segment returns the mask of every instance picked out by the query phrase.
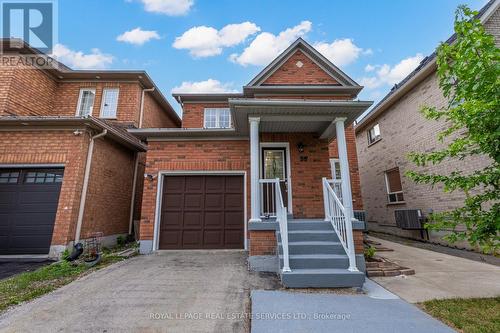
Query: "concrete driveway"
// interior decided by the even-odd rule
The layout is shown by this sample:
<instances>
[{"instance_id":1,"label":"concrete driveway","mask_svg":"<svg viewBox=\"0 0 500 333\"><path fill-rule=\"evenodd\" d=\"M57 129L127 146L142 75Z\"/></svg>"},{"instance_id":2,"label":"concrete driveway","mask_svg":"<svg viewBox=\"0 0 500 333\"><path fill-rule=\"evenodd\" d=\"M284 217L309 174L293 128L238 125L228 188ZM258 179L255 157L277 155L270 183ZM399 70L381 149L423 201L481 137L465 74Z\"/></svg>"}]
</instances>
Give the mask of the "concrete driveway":
<instances>
[{"instance_id":1,"label":"concrete driveway","mask_svg":"<svg viewBox=\"0 0 500 333\"><path fill-rule=\"evenodd\" d=\"M403 266L415 269L415 275L394 277L377 277L371 278L385 288L409 302L414 303L433 299L454 298L459 297L463 298L500 296L500 267L467 259L396 243L369 236L374 240L381 243L383 247L392 248L394 252L380 252L380 255Z\"/></svg>"},{"instance_id":2,"label":"concrete driveway","mask_svg":"<svg viewBox=\"0 0 500 333\"><path fill-rule=\"evenodd\" d=\"M262 276L256 273L248 273L246 266L246 253L238 251L170 251L148 256L140 256L114 265L89 275L38 299L10 310L0 316L0 332L9 332L170 332L248 332L248 321L245 317L249 310L249 294L252 289L273 289L278 286L278 281L272 276Z\"/></svg>"}]
</instances>

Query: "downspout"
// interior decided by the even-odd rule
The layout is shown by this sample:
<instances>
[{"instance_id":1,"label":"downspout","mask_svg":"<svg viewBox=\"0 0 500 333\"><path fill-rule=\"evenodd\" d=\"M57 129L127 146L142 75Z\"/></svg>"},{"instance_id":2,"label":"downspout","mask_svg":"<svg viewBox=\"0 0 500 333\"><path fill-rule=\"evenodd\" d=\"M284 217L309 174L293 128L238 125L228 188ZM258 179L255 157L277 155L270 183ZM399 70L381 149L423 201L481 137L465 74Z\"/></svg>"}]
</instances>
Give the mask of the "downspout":
<instances>
[{"instance_id":1,"label":"downspout","mask_svg":"<svg viewBox=\"0 0 500 333\"><path fill-rule=\"evenodd\" d=\"M90 174L91 166L93 151L95 139L105 136L107 134L107 130L105 129L100 133L91 137L88 149L86 164L85 168L83 186L82 190L78 216L74 242L75 244L79 242L80 238L81 231L83 219L84 211L86 200L87 195L88 185Z\"/></svg>"},{"instance_id":2,"label":"downspout","mask_svg":"<svg viewBox=\"0 0 500 333\"><path fill-rule=\"evenodd\" d=\"M135 154L135 161L133 179L132 189L132 193L130 206L130 210L129 231L129 235L133 234L132 233L133 219L134 215L135 197L137 181L137 177L139 160L139 155L137 151Z\"/></svg>"},{"instance_id":3,"label":"downspout","mask_svg":"<svg viewBox=\"0 0 500 333\"><path fill-rule=\"evenodd\" d=\"M144 102L145 92L151 92L155 90L154 86L153 88L147 89L143 89L142 92L141 100L140 111L139 126L137 127L142 128L143 119L144 107Z\"/></svg>"}]
</instances>

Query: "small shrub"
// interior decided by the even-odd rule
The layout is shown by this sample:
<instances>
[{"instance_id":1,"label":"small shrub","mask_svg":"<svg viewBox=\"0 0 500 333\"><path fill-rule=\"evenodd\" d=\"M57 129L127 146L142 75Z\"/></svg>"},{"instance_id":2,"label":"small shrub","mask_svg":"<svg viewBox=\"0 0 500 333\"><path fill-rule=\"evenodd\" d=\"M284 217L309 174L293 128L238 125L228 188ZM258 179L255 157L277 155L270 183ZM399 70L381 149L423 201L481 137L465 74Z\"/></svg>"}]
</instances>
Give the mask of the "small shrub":
<instances>
[{"instance_id":1,"label":"small shrub","mask_svg":"<svg viewBox=\"0 0 500 333\"><path fill-rule=\"evenodd\" d=\"M371 246L367 247L369 248L365 248L364 252L365 258L370 259L372 259L376 253L376 251L375 247Z\"/></svg>"},{"instance_id":2,"label":"small shrub","mask_svg":"<svg viewBox=\"0 0 500 333\"><path fill-rule=\"evenodd\" d=\"M117 240L117 245L122 246L124 246L126 243L126 238L123 236L121 235L117 237L116 242Z\"/></svg>"}]
</instances>

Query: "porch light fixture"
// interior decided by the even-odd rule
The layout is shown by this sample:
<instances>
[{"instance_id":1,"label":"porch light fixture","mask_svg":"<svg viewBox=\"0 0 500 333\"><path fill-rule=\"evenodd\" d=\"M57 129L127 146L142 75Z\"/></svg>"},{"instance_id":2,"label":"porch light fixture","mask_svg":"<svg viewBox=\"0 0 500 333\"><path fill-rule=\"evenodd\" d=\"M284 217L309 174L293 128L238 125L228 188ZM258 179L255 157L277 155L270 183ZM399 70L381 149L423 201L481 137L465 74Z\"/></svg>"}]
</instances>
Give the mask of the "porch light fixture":
<instances>
[{"instance_id":1,"label":"porch light fixture","mask_svg":"<svg viewBox=\"0 0 500 333\"><path fill-rule=\"evenodd\" d=\"M303 153L304 151L305 146L304 145L302 142L300 142L297 144L297 148L299 152L299 153Z\"/></svg>"}]
</instances>

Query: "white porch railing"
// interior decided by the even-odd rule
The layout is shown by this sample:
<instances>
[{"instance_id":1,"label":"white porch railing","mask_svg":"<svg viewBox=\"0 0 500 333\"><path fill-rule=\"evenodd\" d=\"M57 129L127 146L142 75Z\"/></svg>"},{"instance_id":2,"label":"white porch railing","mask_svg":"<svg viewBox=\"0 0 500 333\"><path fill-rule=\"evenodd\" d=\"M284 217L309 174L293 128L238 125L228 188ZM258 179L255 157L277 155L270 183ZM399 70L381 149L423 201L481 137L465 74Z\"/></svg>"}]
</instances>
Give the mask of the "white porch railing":
<instances>
[{"instance_id":1,"label":"white porch railing","mask_svg":"<svg viewBox=\"0 0 500 333\"><path fill-rule=\"evenodd\" d=\"M339 199L343 204L342 191L342 181L339 179L327 179L328 182Z\"/></svg>"},{"instance_id":2,"label":"white porch railing","mask_svg":"<svg viewBox=\"0 0 500 333\"><path fill-rule=\"evenodd\" d=\"M349 259L349 271L358 271L356 264L352 226L353 212L345 208L341 201L331 186L331 180L323 179L323 190L325 206L325 220L330 221Z\"/></svg>"},{"instance_id":3,"label":"white porch railing","mask_svg":"<svg viewBox=\"0 0 500 333\"><path fill-rule=\"evenodd\" d=\"M260 206L261 210L260 215L265 218L276 217L276 189L275 185L276 179L259 179L260 195ZM277 191L281 193L280 189Z\"/></svg>"},{"instance_id":4,"label":"white porch railing","mask_svg":"<svg viewBox=\"0 0 500 333\"><path fill-rule=\"evenodd\" d=\"M288 224L287 209L284 205L280 182L280 178L274 179L259 179L260 187L260 191L262 216L271 217L275 217L277 222L278 222L281 240L283 255L283 265L282 272L290 272L288 240Z\"/></svg>"}]
</instances>

